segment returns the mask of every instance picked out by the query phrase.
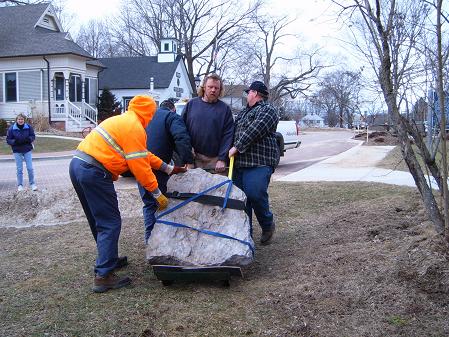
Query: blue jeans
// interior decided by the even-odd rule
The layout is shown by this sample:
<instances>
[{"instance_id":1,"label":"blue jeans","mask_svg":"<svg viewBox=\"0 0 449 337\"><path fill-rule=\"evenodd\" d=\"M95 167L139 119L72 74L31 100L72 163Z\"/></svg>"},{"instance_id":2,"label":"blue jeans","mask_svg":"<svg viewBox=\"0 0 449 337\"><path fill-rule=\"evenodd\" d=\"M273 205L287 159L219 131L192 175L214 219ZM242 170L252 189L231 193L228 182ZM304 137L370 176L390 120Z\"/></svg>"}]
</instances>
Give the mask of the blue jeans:
<instances>
[{"instance_id":1,"label":"blue jeans","mask_svg":"<svg viewBox=\"0 0 449 337\"><path fill-rule=\"evenodd\" d=\"M97 244L97 257L95 269L95 273L103 278L115 269L118 258L118 244L121 228L121 218L118 206L117 196L110 173L77 158L73 158L70 163L69 172L73 186L77 194L86 216L93 236Z\"/></svg>"},{"instance_id":2,"label":"blue jeans","mask_svg":"<svg viewBox=\"0 0 449 337\"><path fill-rule=\"evenodd\" d=\"M144 204L143 208L143 212L145 232L144 236L145 244L147 243L155 224L156 218L155 214L158 208L158 203L151 193L144 188L138 183L138 187L140 195Z\"/></svg>"},{"instance_id":3,"label":"blue jeans","mask_svg":"<svg viewBox=\"0 0 449 337\"><path fill-rule=\"evenodd\" d=\"M32 151L29 151L25 153L13 153L15 159L17 172L17 182L18 186L21 185L23 186L23 161L25 161L26 167L27 168L29 184L31 185L35 184L34 177L34 171L32 163Z\"/></svg>"},{"instance_id":4,"label":"blue jeans","mask_svg":"<svg viewBox=\"0 0 449 337\"><path fill-rule=\"evenodd\" d=\"M144 238L146 244L147 243L155 224L156 220L155 214L158 208L158 203L151 193L144 188L138 183L138 187L140 195L144 204L143 209L143 213L145 230L145 234ZM167 182L169 178L167 174L160 171L154 171L154 173L158 182L158 187L164 195L167 190Z\"/></svg>"},{"instance_id":5,"label":"blue jeans","mask_svg":"<svg viewBox=\"0 0 449 337\"><path fill-rule=\"evenodd\" d=\"M268 187L273 170L272 167L266 166L262 166L260 167L238 168L234 170L233 180L234 184L244 192L247 198L246 208L245 210L250 219L251 236L252 234L252 213L253 209L259 224L263 231L270 230L273 223L273 215L269 208Z\"/></svg>"}]
</instances>

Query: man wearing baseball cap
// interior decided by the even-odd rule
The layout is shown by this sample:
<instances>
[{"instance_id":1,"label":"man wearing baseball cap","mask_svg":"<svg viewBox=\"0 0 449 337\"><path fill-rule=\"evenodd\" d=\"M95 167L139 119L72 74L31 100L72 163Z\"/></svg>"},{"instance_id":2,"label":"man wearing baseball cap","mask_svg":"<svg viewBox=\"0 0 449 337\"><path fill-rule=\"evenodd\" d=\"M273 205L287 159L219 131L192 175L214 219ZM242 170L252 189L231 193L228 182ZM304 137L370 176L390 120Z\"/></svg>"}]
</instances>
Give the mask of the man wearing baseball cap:
<instances>
[{"instance_id":1,"label":"man wearing baseball cap","mask_svg":"<svg viewBox=\"0 0 449 337\"><path fill-rule=\"evenodd\" d=\"M255 80L245 92L247 93L247 106L237 115L235 122L234 145L229 151L229 157L235 156L233 180L236 186L243 190L247 197L246 211L249 217L252 235L252 213L253 209L262 230L261 244L266 245L271 242L275 229L274 217L269 207L268 188L271 176L279 161L280 156L275 134L279 118L279 114L276 108L267 101L269 93L265 83Z\"/></svg>"}]
</instances>

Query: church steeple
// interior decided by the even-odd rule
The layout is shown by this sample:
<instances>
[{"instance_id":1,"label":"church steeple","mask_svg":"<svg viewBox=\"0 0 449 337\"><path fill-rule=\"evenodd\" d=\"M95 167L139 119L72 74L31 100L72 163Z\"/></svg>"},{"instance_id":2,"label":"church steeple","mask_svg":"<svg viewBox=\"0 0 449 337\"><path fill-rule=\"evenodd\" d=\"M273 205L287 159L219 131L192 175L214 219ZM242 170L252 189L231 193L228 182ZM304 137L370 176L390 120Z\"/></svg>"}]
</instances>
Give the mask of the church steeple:
<instances>
[{"instance_id":1,"label":"church steeple","mask_svg":"<svg viewBox=\"0 0 449 337\"><path fill-rule=\"evenodd\" d=\"M178 50L177 41L176 39L172 38L162 38L160 42L160 50L158 54L158 63L174 62L176 58Z\"/></svg>"}]
</instances>

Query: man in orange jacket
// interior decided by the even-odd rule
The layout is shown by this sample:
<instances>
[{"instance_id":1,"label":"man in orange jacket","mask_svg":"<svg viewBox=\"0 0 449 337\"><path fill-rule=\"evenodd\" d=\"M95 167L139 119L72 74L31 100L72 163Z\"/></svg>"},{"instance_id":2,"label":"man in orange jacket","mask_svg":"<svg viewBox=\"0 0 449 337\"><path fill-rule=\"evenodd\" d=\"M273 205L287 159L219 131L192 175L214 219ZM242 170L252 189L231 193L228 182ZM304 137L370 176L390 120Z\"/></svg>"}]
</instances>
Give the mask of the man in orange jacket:
<instances>
[{"instance_id":1,"label":"man in orange jacket","mask_svg":"<svg viewBox=\"0 0 449 337\"><path fill-rule=\"evenodd\" d=\"M165 163L158 157L147 151L145 128L151 120L157 108L155 101L150 96L136 96L130 101L128 110L123 114L106 119L100 124L80 143L70 164L69 172L72 183L80 201L97 245L97 256L93 292L100 292L123 287L131 283L130 277L119 277L112 271L127 265L127 257L118 257L118 243L121 227L121 220L116 192L113 183L121 173L130 170L141 185L150 192L159 204L159 210L166 209L168 201L158 188L158 184L152 169L161 170L169 174L182 172L186 169L174 167Z\"/></svg>"}]
</instances>

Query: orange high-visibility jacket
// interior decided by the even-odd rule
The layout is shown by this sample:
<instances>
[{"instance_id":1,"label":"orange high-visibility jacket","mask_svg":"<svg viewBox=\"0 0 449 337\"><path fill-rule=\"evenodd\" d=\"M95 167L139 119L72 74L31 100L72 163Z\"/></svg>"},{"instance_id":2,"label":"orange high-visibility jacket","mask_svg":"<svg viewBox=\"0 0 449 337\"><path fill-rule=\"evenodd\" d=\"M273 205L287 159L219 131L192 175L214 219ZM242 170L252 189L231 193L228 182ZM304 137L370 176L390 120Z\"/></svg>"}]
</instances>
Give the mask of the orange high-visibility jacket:
<instances>
[{"instance_id":1,"label":"orange high-visibility jacket","mask_svg":"<svg viewBox=\"0 0 449 337\"><path fill-rule=\"evenodd\" d=\"M98 125L79 145L77 149L93 157L103 165L112 175L112 180L117 180L119 175L129 169L133 174L138 182L148 191L154 191L158 186L156 178L151 169L151 168L158 169L162 166L163 162L160 158L148 151L146 147L146 135L145 128L152 119L157 107L153 99L149 96L135 96L129 103L128 111L121 115L110 117Z\"/></svg>"}]
</instances>

